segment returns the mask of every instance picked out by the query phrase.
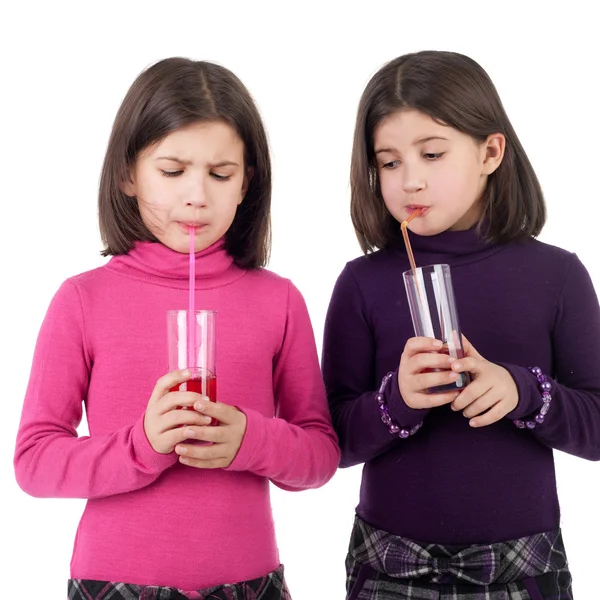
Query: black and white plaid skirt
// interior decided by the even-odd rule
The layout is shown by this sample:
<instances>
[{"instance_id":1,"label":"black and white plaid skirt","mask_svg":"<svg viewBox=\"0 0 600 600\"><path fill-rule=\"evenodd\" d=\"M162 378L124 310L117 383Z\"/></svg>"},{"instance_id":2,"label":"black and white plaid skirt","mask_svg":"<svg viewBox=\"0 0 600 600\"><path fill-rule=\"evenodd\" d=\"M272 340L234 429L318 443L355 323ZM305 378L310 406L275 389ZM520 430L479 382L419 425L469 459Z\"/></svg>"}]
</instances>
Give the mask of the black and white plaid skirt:
<instances>
[{"instance_id":1,"label":"black and white plaid skirt","mask_svg":"<svg viewBox=\"0 0 600 600\"><path fill-rule=\"evenodd\" d=\"M284 579L282 564L278 569L262 577L240 583L221 585L199 590L189 591L169 587L155 586L144 586L125 583L76 579L68 580L68 600L292 600Z\"/></svg>"},{"instance_id":2,"label":"black and white plaid skirt","mask_svg":"<svg viewBox=\"0 0 600 600\"><path fill-rule=\"evenodd\" d=\"M573 600L570 574L560 530L489 545L455 546L435 544L423 544L374 528L356 516L346 561L347 577L346 587L348 600Z\"/></svg>"}]
</instances>

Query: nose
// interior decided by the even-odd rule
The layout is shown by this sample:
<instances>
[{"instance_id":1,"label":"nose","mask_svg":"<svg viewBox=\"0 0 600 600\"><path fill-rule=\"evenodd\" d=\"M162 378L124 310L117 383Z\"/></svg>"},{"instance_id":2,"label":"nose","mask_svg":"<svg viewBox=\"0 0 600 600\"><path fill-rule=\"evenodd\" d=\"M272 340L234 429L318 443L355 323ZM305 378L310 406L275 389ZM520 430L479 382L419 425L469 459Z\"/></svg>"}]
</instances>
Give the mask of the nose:
<instances>
[{"instance_id":1,"label":"nose","mask_svg":"<svg viewBox=\"0 0 600 600\"><path fill-rule=\"evenodd\" d=\"M202 178L199 178L194 181L186 191L186 205L195 208L205 207L207 204L207 192L205 182Z\"/></svg>"},{"instance_id":2,"label":"nose","mask_svg":"<svg viewBox=\"0 0 600 600\"><path fill-rule=\"evenodd\" d=\"M425 189L426 185L424 174L420 168L416 165L410 165L405 162L403 166L403 171L402 188L405 193L415 193L424 189Z\"/></svg>"}]
</instances>

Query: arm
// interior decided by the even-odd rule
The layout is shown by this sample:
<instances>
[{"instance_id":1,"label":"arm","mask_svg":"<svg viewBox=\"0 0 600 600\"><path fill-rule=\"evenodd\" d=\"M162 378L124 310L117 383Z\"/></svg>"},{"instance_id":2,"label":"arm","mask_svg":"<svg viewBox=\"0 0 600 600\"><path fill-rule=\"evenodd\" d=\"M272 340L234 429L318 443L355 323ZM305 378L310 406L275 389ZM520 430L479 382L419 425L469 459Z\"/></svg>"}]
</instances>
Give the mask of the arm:
<instances>
[{"instance_id":1,"label":"arm","mask_svg":"<svg viewBox=\"0 0 600 600\"><path fill-rule=\"evenodd\" d=\"M331 299L325 324L322 363L323 373L334 426L339 437L342 454L341 466L346 467L368 461L388 450L390 446L398 442L397 438L390 434L387 427L382 423L375 399L375 394L381 382L377 380L375 370L376 345L361 292L350 265L347 265L338 279ZM422 421L429 410L413 409L406 405L400 393L398 383L398 366L386 387L384 395L392 417L400 426L410 428Z\"/></svg>"},{"instance_id":2,"label":"arm","mask_svg":"<svg viewBox=\"0 0 600 600\"><path fill-rule=\"evenodd\" d=\"M274 484L283 489L295 491L322 486L332 477L338 466L340 454L327 406L313 332L305 302L297 289L290 283L289 290L286 327L281 348L274 361L273 381L276 411L275 418L268 418L251 409L242 408L247 418L246 430L242 444L234 460L227 469L236 471L247 470L270 479Z\"/></svg>"},{"instance_id":3,"label":"arm","mask_svg":"<svg viewBox=\"0 0 600 600\"><path fill-rule=\"evenodd\" d=\"M556 318L552 334L554 365L553 379L546 373L552 385L552 401L544 422L528 433L547 446L590 460L600 460L600 309L594 287L587 271L575 255L567 273L557 308ZM536 415L542 406L541 395L536 378L525 368L512 365L503 365L511 374L517 385L519 396L519 405L507 416L512 419L520 419Z\"/></svg>"},{"instance_id":4,"label":"arm","mask_svg":"<svg viewBox=\"0 0 600 600\"><path fill-rule=\"evenodd\" d=\"M136 423L105 436L78 437L76 429L82 419L82 406L93 367L86 346L83 312L78 291L74 284L66 281L53 298L39 333L17 438L14 465L17 482L24 491L33 496L52 497L96 498L138 489L150 484L167 468L177 461L175 454L161 455L153 450L145 435L142 414Z\"/></svg>"}]
</instances>

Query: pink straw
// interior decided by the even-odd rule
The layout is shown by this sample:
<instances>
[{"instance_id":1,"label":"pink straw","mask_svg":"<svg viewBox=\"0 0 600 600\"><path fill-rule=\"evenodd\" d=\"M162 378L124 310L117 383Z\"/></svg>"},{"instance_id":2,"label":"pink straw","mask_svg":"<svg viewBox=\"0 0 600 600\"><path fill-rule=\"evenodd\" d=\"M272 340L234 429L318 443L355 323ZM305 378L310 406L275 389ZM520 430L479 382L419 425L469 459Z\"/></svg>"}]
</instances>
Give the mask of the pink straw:
<instances>
[{"instance_id":1,"label":"pink straw","mask_svg":"<svg viewBox=\"0 0 600 600\"><path fill-rule=\"evenodd\" d=\"M188 362L189 366L195 363L194 353L195 345L195 226L189 226L190 243L189 254L189 295L188 318Z\"/></svg>"}]
</instances>

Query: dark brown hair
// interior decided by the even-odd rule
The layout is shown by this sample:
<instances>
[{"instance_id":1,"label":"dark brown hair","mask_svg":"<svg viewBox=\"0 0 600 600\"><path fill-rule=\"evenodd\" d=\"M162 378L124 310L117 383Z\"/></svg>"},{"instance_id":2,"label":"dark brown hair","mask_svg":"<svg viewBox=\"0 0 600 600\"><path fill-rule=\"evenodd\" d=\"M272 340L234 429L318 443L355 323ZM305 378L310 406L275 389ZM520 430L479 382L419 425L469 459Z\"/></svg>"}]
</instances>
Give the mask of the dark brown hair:
<instances>
[{"instance_id":1,"label":"dark brown hair","mask_svg":"<svg viewBox=\"0 0 600 600\"><path fill-rule=\"evenodd\" d=\"M243 202L239 206L232 224L225 237L227 250L238 266L249 268L264 266L268 261L271 245L270 205L271 201L271 165L266 132L257 108L248 90L232 72L217 64L174 57L157 62L139 75L128 91L117 113L108 145L102 170L99 193L99 221L105 256L128 253L136 241L158 241L142 222L136 198L128 197L119 187L129 177L130 169L142 151L184 126L201 121L224 121L235 130L244 144L246 168L252 167L254 172Z\"/></svg>"},{"instance_id":2,"label":"dark brown hair","mask_svg":"<svg viewBox=\"0 0 600 600\"><path fill-rule=\"evenodd\" d=\"M491 243L503 243L537 236L545 224L546 212L542 191L536 175L502 105L500 98L491 80L483 68L471 58L457 53L441 51L423 51L402 56L384 65L370 80L360 100L355 130L351 164L351 217L361 247L365 253L394 244L401 238L399 224L386 209L380 190L379 179L374 153L374 130L383 119L403 108L415 109L482 142L491 134L502 133L506 139L505 153L501 164L489 177L483 200L484 208L480 224L487 223L487 231L482 234Z\"/></svg>"}]
</instances>

